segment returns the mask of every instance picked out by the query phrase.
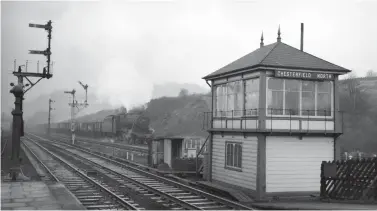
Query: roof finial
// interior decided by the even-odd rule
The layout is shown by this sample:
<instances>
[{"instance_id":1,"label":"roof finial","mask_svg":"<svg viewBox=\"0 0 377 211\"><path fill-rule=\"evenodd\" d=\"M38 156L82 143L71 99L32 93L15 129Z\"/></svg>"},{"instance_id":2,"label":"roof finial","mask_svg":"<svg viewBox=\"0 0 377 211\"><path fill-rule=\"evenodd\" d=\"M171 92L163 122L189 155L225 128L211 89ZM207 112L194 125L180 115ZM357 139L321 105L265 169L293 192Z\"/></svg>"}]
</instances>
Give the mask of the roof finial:
<instances>
[{"instance_id":1,"label":"roof finial","mask_svg":"<svg viewBox=\"0 0 377 211\"><path fill-rule=\"evenodd\" d=\"M279 25L278 34L277 41L280 42L281 42L281 37L280 34L281 36L280 27L280 23Z\"/></svg>"},{"instance_id":2,"label":"roof finial","mask_svg":"<svg viewBox=\"0 0 377 211\"><path fill-rule=\"evenodd\" d=\"M264 40L263 36L263 32L262 30L261 40L260 47L263 47L264 45L263 40Z\"/></svg>"}]
</instances>

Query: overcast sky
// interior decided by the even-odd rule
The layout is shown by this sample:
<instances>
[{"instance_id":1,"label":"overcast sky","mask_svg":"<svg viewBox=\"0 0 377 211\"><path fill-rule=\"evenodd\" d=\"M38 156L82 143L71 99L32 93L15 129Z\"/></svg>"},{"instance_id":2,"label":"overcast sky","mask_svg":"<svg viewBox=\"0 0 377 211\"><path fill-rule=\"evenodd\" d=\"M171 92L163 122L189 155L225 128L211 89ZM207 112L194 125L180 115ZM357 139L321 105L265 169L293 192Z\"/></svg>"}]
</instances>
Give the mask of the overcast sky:
<instances>
[{"instance_id":1,"label":"overcast sky","mask_svg":"<svg viewBox=\"0 0 377 211\"><path fill-rule=\"evenodd\" d=\"M47 93L57 89L81 89L76 81L81 80L94 88L98 96L112 96L112 103L121 103L127 106L147 102L152 92L152 84L173 81L181 83L194 83L207 86L201 78L259 47L261 32L264 31L265 45L276 41L278 25L281 25L282 41L297 48L300 44L300 23L305 22L304 50L326 60L354 71L357 75L362 76L370 69L377 70L377 0L303 1L259 0L213 0L161 1L157 0L131 1L124 1L76 2L65 1L61 2L1 2L1 42L2 95L9 95L9 82L16 80L10 73L13 67L13 61L16 57L19 64L31 59L28 70L36 72L36 60L46 60L41 56L27 54L29 49L43 50L47 47L46 31L28 27L28 22L44 23L50 19L53 21L52 50L52 60L56 62L54 68L54 75L52 79L43 81L31 90L27 97L34 98L41 93Z\"/></svg>"}]
</instances>

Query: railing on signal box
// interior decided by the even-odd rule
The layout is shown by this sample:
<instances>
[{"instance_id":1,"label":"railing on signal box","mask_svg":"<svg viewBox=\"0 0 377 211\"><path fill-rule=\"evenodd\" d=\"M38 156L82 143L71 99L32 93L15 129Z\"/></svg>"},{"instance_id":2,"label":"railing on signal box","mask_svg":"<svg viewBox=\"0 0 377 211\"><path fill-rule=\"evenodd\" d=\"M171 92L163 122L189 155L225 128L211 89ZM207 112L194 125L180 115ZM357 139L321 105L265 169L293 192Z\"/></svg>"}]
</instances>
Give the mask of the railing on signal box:
<instances>
[{"instance_id":1,"label":"railing on signal box","mask_svg":"<svg viewBox=\"0 0 377 211\"><path fill-rule=\"evenodd\" d=\"M343 132L344 124L343 126L344 112L342 111L316 110L279 109L269 108L263 108L261 109L254 109L238 110L226 111L208 112L204 112L203 123L203 130L214 129L252 130L263 132L275 132L282 129L274 128L273 122L277 122L279 120L289 120L289 128L284 129L283 130L291 132L309 132L314 130L310 128L310 123L314 121L324 121L324 127L319 131L328 132ZM260 128L259 125L262 115L264 116L265 124L264 130ZM292 121L299 121L299 129L292 128ZM220 126L215 128L214 125L214 121L219 121ZM329 122L333 122L333 129L328 129ZM248 125L248 120L255 120L252 125ZM235 126L234 120L238 120L241 122ZM306 126L304 130L301 126Z\"/></svg>"}]
</instances>

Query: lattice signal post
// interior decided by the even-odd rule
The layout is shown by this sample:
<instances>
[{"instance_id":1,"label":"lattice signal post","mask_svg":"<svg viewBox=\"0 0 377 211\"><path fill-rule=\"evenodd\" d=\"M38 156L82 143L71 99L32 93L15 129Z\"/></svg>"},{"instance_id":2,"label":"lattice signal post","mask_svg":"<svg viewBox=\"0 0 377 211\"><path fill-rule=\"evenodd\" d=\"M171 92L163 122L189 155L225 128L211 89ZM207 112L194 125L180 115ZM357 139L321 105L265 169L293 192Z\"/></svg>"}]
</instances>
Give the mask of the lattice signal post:
<instances>
[{"instance_id":1,"label":"lattice signal post","mask_svg":"<svg viewBox=\"0 0 377 211\"><path fill-rule=\"evenodd\" d=\"M71 120L72 144L75 144L75 136L76 122L75 118L76 114L75 110L77 107L77 113L82 109L87 107L89 105L87 102L87 93L88 85L84 85L80 80L79 83L84 89L85 91L85 99L84 103L78 103L76 99L75 101L75 96L76 90L74 89L71 91L65 91L64 93L73 95L72 96L72 102L68 104L70 106L71 110Z\"/></svg>"},{"instance_id":2,"label":"lattice signal post","mask_svg":"<svg viewBox=\"0 0 377 211\"><path fill-rule=\"evenodd\" d=\"M42 51L30 50L29 54L41 54L47 57L47 66L43 68L43 73L36 72L38 73L28 72L23 72L21 67L25 65L18 66L18 71L16 71L16 64L14 70L13 75L17 77L18 81L17 86L13 83L9 84L13 87L10 91L15 97L15 108L12 112L13 117L12 136L12 154L11 158L12 166L9 173L13 179L11 180L16 180L20 170L20 160L19 156L20 152L20 137L24 135L23 118L23 110L22 105L24 98L25 93L38 83L38 82L44 78L50 79L53 76L50 72L51 40L52 24L50 19L45 25L37 24L29 24L29 28L30 27L45 29L48 33L48 46L46 50ZM39 79L34 83L28 78L34 77ZM25 78L30 83L24 85L23 80ZM24 89L30 85L26 90Z\"/></svg>"},{"instance_id":3,"label":"lattice signal post","mask_svg":"<svg viewBox=\"0 0 377 211\"><path fill-rule=\"evenodd\" d=\"M51 104L56 101L49 99L49 105L48 120L48 132L47 130L48 135L50 135L50 131L51 119L51 111L54 110L55 110L55 109L51 107Z\"/></svg>"}]
</instances>

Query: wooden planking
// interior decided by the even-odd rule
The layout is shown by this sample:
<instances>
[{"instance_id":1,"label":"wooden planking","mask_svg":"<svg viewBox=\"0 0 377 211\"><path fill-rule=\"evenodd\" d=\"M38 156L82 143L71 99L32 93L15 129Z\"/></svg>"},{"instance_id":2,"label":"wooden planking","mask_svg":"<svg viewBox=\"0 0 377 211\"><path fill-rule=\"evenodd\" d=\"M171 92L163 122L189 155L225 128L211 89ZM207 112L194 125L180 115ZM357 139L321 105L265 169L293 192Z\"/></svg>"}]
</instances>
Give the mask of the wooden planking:
<instances>
[{"instance_id":1,"label":"wooden planking","mask_svg":"<svg viewBox=\"0 0 377 211\"><path fill-rule=\"evenodd\" d=\"M300 130L300 121L298 120L283 120L273 119L271 125L271 121L267 116L266 123L266 129L271 129L271 127L273 131L275 129L284 130ZM333 131L334 129L334 121L308 121L303 119L302 121L301 119L301 130L309 130L314 130Z\"/></svg>"},{"instance_id":2,"label":"wooden planking","mask_svg":"<svg viewBox=\"0 0 377 211\"><path fill-rule=\"evenodd\" d=\"M260 74L260 72L247 72L249 73L244 73L243 76L239 74L234 76L230 76L222 78L215 79L213 84L215 85L224 83L238 80L254 78L259 76Z\"/></svg>"},{"instance_id":3,"label":"wooden planking","mask_svg":"<svg viewBox=\"0 0 377 211\"><path fill-rule=\"evenodd\" d=\"M242 120L238 119L232 120L225 120L225 117L223 120L219 119L214 119L213 122L213 128L235 129L257 129L258 127L258 120L248 120L244 119ZM242 122L242 128L241 127L241 120Z\"/></svg>"},{"instance_id":4,"label":"wooden planking","mask_svg":"<svg viewBox=\"0 0 377 211\"><path fill-rule=\"evenodd\" d=\"M248 78L254 78L260 76L260 72L259 71L257 72L251 72L245 73L243 74L243 78L247 79Z\"/></svg>"},{"instance_id":5,"label":"wooden planking","mask_svg":"<svg viewBox=\"0 0 377 211\"><path fill-rule=\"evenodd\" d=\"M227 79L225 78L220 78L222 79L218 79L214 80L214 85L221 83L223 83L227 82Z\"/></svg>"},{"instance_id":6,"label":"wooden planking","mask_svg":"<svg viewBox=\"0 0 377 211\"><path fill-rule=\"evenodd\" d=\"M320 192L320 168L322 161L333 160L334 156L333 145L334 138L324 137L305 137L301 140L297 137L266 137L266 192L299 192L303 191Z\"/></svg>"},{"instance_id":7,"label":"wooden planking","mask_svg":"<svg viewBox=\"0 0 377 211\"><path fill-rule=\"evenodd\" d=\"M334 130L334 121L302 121L302 128L303 130L307 130L309 127L309 130L323 130L330 131Z\"/></svg>"},{"instance_id":8,"label":"wooden planking","mask_svg":"<svg viewBox=\"0 0 377 211\"><path fill-rule=\"evenodd\" d=\"M225 119L223 120L217 119L215 120L214 118L213 123L213 128L226 128L226 121Z\"/></svg>"},{"instance_id":9,"label":"wooden planking","mask_svg":"<svg viewBox=\"0 0 377 211\"><path fill-rule=\"evenodd\" d=\"M238 76L234 76L228 77L228 81L230 81L241 80L242 78L242 76L240 75L236 75Z\"/></svg>"},{"instance_id":10,"label":"wooden planking","mask_svg":"<svg viewBox=\"0 0 377 211\"><path fill-rule=\"evenodd\" d=\"M228 135L224 135L224 138L220 135L213 135L213 149L212 172L212 178L215 180L238 186L253 190L256 190L257 156L257 137L248 137L244 138L241 134L232 136ZM225 141L231 141L238 142L242 143L242 171L238 171L227 169L225 167Z\"/></svg>"},{"instance_id":11,"label":"wooden planking","mask_svg":"<svg viewBox=\"0 0 377 211\"><path fill-rule=\"evenodd\" d=\"M258 120L243 120L242 123L242 129L258 129Z\"/></svg>"},{"instance_id":12,"label":"wooden planking","mask_svg":"<svg viewBox=\"0 0 377 211\"><path fill-rule=\"evenodd\" d=\"M297 120L284 120L272 119L272 123L270 119L267 119L271 117L265 117L267 118L265 122L266 122L266 126L265 124L266 129L282 129L289 130L290 128L293 130L299 130L299 121Z\"/></svg>"}]
</instances>

